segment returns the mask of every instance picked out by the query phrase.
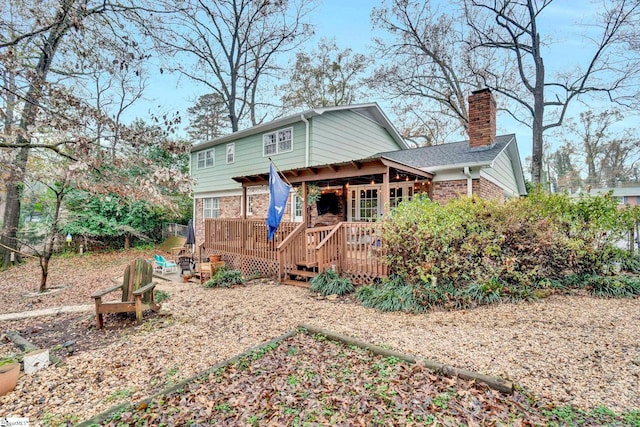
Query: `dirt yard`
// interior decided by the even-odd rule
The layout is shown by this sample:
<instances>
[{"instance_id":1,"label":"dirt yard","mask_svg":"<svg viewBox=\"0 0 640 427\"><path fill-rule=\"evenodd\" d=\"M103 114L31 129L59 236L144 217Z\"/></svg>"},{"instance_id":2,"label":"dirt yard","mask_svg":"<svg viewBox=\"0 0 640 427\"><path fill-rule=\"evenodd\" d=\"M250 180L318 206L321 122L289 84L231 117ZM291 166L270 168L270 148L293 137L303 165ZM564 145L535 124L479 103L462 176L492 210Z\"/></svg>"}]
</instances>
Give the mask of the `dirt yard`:
<instances>
[{"instance_id":1,"label":"dirt yard","mask_svg":"<svg viewBox=\"0 0 640 427\"><path fill-rule=\"evenodd\" d=\"M109 314L105 319L105 330L96 331L92 311L0 321L0 335L12 329L40 347L52 348L69 340L75 340L74 353L69 356L64 349L52 351L64 363L20 378L17 390L0 398L0 416L29 418L32 423L78 422L103 411L120 402L141 399L230 357L291 330L302 323L333 331L367 342L465 369L509 379L531 391L537 396L558 404L572 404L588 410L603 404L616 411L640 410L640 300L597 299L583 294L556 295L535 303L508 304L471 310L421 314L383 313L361 307L348 299L329 300L319 299L308 290L279 285L267 280L258 280L234 289L204 289L200 285L159 281L158 288L170 295L159 315L145 315L145 322L138 327L132 319ZM120 275L126 262L134 256L130 253L53 259L49 286L60 289L47 295L32 295L39 282L39 267L34 262L0 274L0 314L91 303L90 293L111 286L110 278ZM15 347L5 339L0 339L0 355L16 352Z\"/></svg>"}]
</instances>

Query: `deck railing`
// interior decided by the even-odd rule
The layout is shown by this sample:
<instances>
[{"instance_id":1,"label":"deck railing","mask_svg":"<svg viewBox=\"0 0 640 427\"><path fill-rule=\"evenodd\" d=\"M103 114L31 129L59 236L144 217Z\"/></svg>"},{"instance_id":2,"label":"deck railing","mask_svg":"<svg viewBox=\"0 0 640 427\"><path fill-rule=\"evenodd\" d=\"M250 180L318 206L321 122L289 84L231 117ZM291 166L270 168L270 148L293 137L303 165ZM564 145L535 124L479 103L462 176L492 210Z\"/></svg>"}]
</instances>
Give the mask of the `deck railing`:
<instances>
[{"instance_id":1,"label":"deck railing","mask_svg":"<svg viewBox=\"0 0 640 427\"><path fill-rule=\"evenodd\" d=\"M206 219L205 224L205 247L210 252L226 252L234 254L261 258L275 261L277 257L277 246L300 224L291 222L282 222L276 232L272 241L268 240L267 228L265 220L221 219Z\"/></svg>"},{"instance_id":2,"label":"deck railing","mask_svg":"<svg viewBox=\"0 0 640 427\"><path fill-rule=\"evenodd\" d=\"M228 254L235 264L243 266L249 265L254 269L277 274L280 281L302 265L311 269L317 267L319 272L323 272L330 268L334 268L341 274L351 278L355 283L369 283L376 278L387 276L387 268L383 261L382 237L381 239L382 224L362 222L342 222L335 226L316 227L307 229L304 224L289 222L281 223L272 242L267 241L267 228L264 220L220 219L206 219L205 224L205 241L204 248L206 252Z\"/></svg>"},{"instance_id":3,"label":"deck railing","mask_svg":"<svg viewBox=\"0 0 640 427\"><path fill-rule=\"evenodd\" d=\"M388 271L386 265L383 261L382 234L382 223L356 222L342 222L317 245L316 249L318 264L318 271L323 272L330 268L335 268L341 274L349 277L357 283L368 283L376 278L386 276Z\"/></svg>"}]
</instances>

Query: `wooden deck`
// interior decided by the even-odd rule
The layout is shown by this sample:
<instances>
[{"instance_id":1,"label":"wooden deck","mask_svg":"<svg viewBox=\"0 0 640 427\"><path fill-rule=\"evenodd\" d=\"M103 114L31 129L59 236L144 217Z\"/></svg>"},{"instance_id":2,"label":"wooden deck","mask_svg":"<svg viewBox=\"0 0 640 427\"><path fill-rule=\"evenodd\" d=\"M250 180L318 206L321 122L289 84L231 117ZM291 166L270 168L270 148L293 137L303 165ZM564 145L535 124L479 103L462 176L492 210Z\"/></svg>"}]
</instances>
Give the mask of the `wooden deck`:
<instances>
[{"instance_id":1,"label":"wooden deck","mask_svg":"<svg viewBox=\"0 0 640 427\"><path fill-rule=\"evenodd\" d=\"M220 253L227 264L242 271L244 275L259 274L276 278L283 282L291 281L295 277L301 277L306 280L331 268L359 284L370 283L377 278L387 276L387 267L383 261L382 231L380 223L342 222L334 226L307 228L301 223L282 222L272 242L267 241L267 229L264 220L220 219L206 219L205 224L205 242L201 249L205 254Z\"/></svg>"}]
</instances>

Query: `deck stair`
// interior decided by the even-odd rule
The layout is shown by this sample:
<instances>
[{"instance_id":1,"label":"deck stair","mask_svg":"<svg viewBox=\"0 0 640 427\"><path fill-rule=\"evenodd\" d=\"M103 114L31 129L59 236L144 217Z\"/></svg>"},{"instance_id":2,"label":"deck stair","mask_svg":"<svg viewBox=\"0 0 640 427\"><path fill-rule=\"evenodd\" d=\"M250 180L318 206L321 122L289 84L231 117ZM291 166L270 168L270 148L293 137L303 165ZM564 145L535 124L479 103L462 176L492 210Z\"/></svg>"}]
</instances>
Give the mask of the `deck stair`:
<instances>
[{"instance_id":1,"label":"deck stair","mask_svg":"<svg viewBox=\"0 0 640 427\"><path fill-rule=\"evenodd\" d=\"M282 283L295 286L310 288L310 280L318 275L318 271L317 262L311 263L302 262L297 264L297 269L287 272L287 277Z\"/></svg>"}]
</instances>

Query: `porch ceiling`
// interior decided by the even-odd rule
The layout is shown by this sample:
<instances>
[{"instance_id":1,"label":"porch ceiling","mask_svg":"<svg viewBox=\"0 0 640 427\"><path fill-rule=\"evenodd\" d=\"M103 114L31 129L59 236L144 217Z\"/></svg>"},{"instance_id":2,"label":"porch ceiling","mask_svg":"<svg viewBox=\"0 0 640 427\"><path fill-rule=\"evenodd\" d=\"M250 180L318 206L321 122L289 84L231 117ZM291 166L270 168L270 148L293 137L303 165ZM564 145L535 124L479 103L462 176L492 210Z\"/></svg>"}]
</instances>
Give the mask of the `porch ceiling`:
<instances>
[{"instance_id":1,"label":"porch ceiling","mask_svg":"<svg viewBox=\"0 0 640 427\"><path fill-rule=\"evenodd\" d=\"M382 174L388 173L390 182L431 179L434 174L382 157L352 161L286 170L281 172L291 184L306 182L313 182L319 185L325 185L329 186L349 184L354 185L372 183L382 183ZM268 185L269 176L268 172L236 177L232 178L244 186Z\"/></svg>"}]
</instances>

